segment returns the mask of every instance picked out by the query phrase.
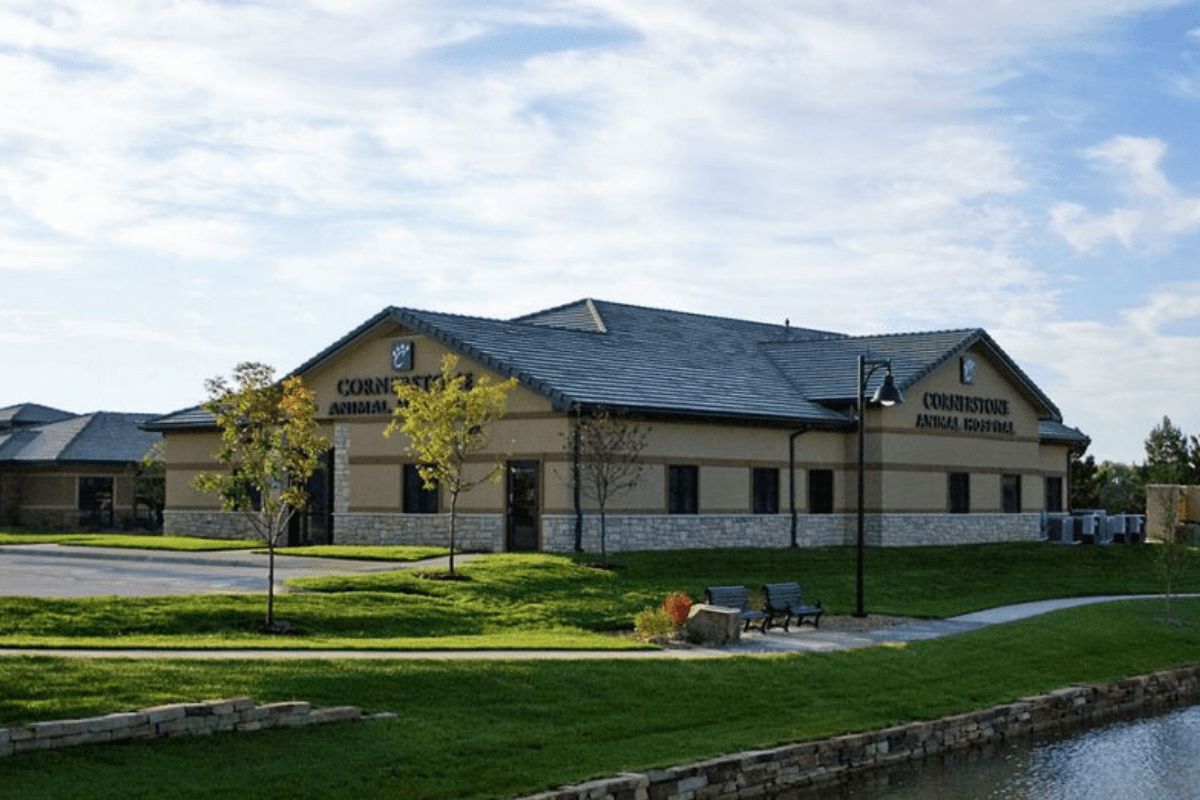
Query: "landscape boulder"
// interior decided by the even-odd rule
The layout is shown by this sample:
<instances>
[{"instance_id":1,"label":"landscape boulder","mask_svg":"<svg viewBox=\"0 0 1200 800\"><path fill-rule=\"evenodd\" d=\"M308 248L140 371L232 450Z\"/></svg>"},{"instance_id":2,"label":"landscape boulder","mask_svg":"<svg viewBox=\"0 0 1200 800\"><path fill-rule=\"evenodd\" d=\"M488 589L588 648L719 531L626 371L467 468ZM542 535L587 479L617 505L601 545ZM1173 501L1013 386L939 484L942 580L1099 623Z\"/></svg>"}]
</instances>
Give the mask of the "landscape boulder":
<instances>
[{"instance_id":1,"label":"landscape boulder","mask_svg":"<svg viewBox=\"0 0 1200 800\"><path fill-rule=\"evenodd\" d=\"M739 643L742 624L739 610L727 607L703 604L696 604L690 609L686 626L693 636L704 644L712 646L725 646Z\"/></svg>"}]
</instances>

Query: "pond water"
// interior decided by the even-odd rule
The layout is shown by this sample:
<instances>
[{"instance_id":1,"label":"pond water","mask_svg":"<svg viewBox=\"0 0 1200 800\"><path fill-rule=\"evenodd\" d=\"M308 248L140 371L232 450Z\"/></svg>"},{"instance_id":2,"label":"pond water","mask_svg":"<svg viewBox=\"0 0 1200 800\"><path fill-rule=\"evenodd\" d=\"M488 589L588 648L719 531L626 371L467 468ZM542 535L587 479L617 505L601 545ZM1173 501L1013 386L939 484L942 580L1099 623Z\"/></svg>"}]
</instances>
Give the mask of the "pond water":
<instances>
[{"instance_id":1,"label":"pond water","mask_svg":"<svg viewBox=\"0 0 1200 800\"><path fill-rule=\"evenodd\" d=\"M954 754L856 777L850 783L801 796L802 800L1066 800L1200 800L1200 705L1174 712L1090 729L1065 739L1053 741L1037 740L1001 745L975 752Z\"/></svg>"}]
</instances>

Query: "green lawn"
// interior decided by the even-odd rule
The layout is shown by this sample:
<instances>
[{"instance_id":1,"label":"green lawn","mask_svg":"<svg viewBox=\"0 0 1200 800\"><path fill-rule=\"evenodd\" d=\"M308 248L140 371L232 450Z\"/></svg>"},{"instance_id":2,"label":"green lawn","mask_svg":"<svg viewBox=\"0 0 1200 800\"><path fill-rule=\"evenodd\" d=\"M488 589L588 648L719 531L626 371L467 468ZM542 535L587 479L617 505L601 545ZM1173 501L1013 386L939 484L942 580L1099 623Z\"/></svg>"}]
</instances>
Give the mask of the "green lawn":
<instances>
[{"instance_id":1,"label":"green lawn","mask_svg":"<svg viewBox=\"0 0 1200 800\"><path fill-rule=\"evenodd\" d=\"M54 544L78 546L128 548L194 552L261 548L262 542L255 540L231 540L181 536L168 536L152 533L127 534L107 533L54 532L6 529L0 531L0 545L41 544Z\"/></svg>"},{"instance_id":2,"label":"green lawn","mask_svg":"<svg viewBox=\"0 0 1200 800\"><path fill-rule=\"evenodd\" d=\"M566 556L543 554L499 554L460 565L461 581L433 580L403 569L291 581L298 592L276 595L276 617L288 621L300 636L266 637L257 632L265 612L265 598L253 595L71 599L0 598L0 645L245 648L464 649L521 648L604 649L635 646L606 632L631 627L634 616L645 607L660 604L668 593L683 591L700 600L705 585L741 582L755 589L765 582L800 579L810 597L823 600L830 614L848 614L854 607L854 551L851 547L791 550L740 550L621 554L618 569L599 570ZM871 612L940 618L1005 604L1073 595L1157 593L1160 589L1151 564L1152 547L1103 548L1017 545L872 550L867 563L866 608ZM1180 591L1200 591L1200 575L1193 574Z\"/></svg>"},{"instance_id":3,"label":"green lawn","mask_svg":"<svg viewBox=\"0 0 1200 800\"><path fill-rule=\"evenodd\" d=\"M815 738L987 706L1076 682L1101 681L1196 661L1200 653L1200 600L1178 600L1177 614L1191 623L1178 628L1161 624L1161 599L1082 608L942 640L826 654L675 661L408 661L80 660L27 656L0 658L0 724L100 714L176 701L248 694L259 702L295 699L397 713L400 719L337 727L90 748L4 760L5 798L56 797L310 797L484 798L529 793L552 785L787 741ZM834 613L849 613L854 603L854 549L831 549L618 554L618 570L593 570L582 559L540 554L495 556L460 565L463 581L429 580L406 570L297 581L306 591L277 597L277 615L299 628L303 636L270 639L255 632L266 602L256 596L67 600L0 598L0 644L164 643L174 646L339 646L421 648L622 646L605 630L630 626L636 612L679 590L698 597L704 585L799 580ZM1048 545L990 545L965 547L870 550L867 563L866 606L872 612L942 617L1007 603L1074 595L1160 592L1148 547L1068 547ZM1192 571L1179 591L1200 591L1200 576Z\"/></svg>"},{"instance_id":4,"label":"green lawn","mask_svg":"<svg viewBox=\"0 0 1200 800\"><path fill-rule=\"evenodd\" d=\"M399 718L332 727L94 747L16 757L3 761L6 798L201 798L232 794L242 798L484 798L513 796L595 776L689 761L728 752L873 728L993 705L1072 683L1107 680L1194 661L1200 650L1200 600L1178 604L1191 625L1179 628L1159 624L1160 601L1087 607L942 640L818 655L673 661L462 662L386 661L99 661L25 657L0 659L0 721L86 716L180 700L248 694L261 702L304 698L318 705L355 704L370 712L391 711Z\"/></svg>"}]
</instances>

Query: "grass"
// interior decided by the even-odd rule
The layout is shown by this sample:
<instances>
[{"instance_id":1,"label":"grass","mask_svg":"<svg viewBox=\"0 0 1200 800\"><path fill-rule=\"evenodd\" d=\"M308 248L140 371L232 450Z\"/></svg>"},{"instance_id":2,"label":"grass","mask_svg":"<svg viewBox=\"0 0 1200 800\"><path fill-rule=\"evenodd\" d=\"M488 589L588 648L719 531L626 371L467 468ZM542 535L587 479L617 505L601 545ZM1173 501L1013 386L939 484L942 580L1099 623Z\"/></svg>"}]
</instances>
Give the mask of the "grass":
<instances>
[{"instance_id":1,"label":"grass","mask_svg":"<svg viewBox=\"0 0 1200 800\"><path fill-rule=\"evenodd\" d=\"M699 600L705 585L740 582L755 588L765 582L802 578L809 597L822 599L831 614L849 613L853 607L853 548L826 548L809 550L743 550L621 554L621 569L596 570L565 556L545 554L500 554L460 565L463 581L431 580L405 569L292 580L291 585L304 591L276 595L276 615L303 635L267 638L258 632L266 606L257 595L63 599L0 598L0 646L93 647L368 649L610 649L637 646L604 632L630 628L639 610L660 604L667 594L682 591ZM1152 548L1092 548L1039 545L984 545L967 547L872 550L866 577L868 611L922 617L946 617L1010 603L1083 594L1148 594L1160 591L1151 562ZM1200 591L1200 581L1194 576L1180 591Z\"/></svg>"},{"instance_id":2,"label":"grass","mask_svg":"<svg viewBox=\"0 0 1200 800\"><path fill-rule=\"evenodd\" d=\"M192 552L249 549L261 547L262 543L256 540L232 540L182 536L166 536L154 533L101 533L53 532L9 529L0 531L0 546L28 544L54 544L75 546L127 548Z\"/></svg>"},{"instance_id":3,"label":"grass","mask_svg":"<svg viewBox=\"0 0 1200 800\"><path fill-rule=\"evenodd\" d=\"M277 554L292 557L314 557L357 560L409 562L448 556L449 548L420 546L359 546L337 545L319 545L315 546L289 547L276 550Z\"/></svg>"},{"instance_id":4,"label":"grass","mask_svg":"<svg viewBox=\"0 0 1200 800\"><path fill-rule=\"evenodd\" d=\"M717 754L882 727L989 706L1072 683L1109 680L1193 661L1200 650L1200 600L1182 600L1178 611L1192 623L1180 629L1159 624L1161 601L1121 603L1077 609L942 640L816 655L675 661L457 662L331 660L313 663L232 660L219 662L68 660L22 656L0 660L0 721L85 716L188 699L248 694L261 702L301 698L319 705L355 704L370 712L393 711L399 718L336 727L89 748L16 757L5 761L5 798L59 797L92 798L209 797L232 792L243 798L479 798L512 796L599 775L680 763Z\"/></svg>"},{"instance_id":5,"label":"grass","mask_svg":"<svg viewBox=\"0 0 1200 800\"><path fill-rule=\"evenodd\" d=\"M687 761L726 752L879 727L992 705L1075 682L1103 681L1195 661L1200 649L1200 600L1178 600L1176 614L1191 623L1180 628L1162 625L1162 600L1087 607L941 640L826 654L687 660L456 661L450 660L183 660L67 659L31 656L0 658L0 724L93 715L177 701L246 694L261 702L295 699L397 713L400 718L339 727L169 741L26 755L4 761L6 800L36 797L205 797L234 792L243 797L479 798L516 795L593 776ZM460 565L463 581L429 580L403 570L295 581L305 591L277 597L277 613L305 634L272 639L254 632L265 610L263 598L252 596L60 600L0 598L0 644L239 647L520 648L625 646L603 630L630 626L635 613L679 590L698 598L705 585L798 580L835 615L853 608L853 548L619 554L619 570L596 570L571 557L540 554L494 556ZM999 605L1061 596L1161 592L1149 547L1071 547L1015 544L868 551L866 595L868 611L939 618ZM1200 592L1200 575L1188 573L1179 592Z\"/></svg>"},{"instance_id":6,"label":"grass","mask_svg":"<svg viewBox=\"0 0 1200 800\"><path fill-rule=\"evenodd\" d=\"M186 552L230 550L253 550L266 553L262 540L234 540L184 536L167 536L157 533L84 533L10 529L0 531L0 545L41 544L55 544L77 546L126 548ZM277 554L295 557L303 557L408 562L447 556L449 548L418 546L363 546L321 545L283 548L277 550Z\"/></svg>"}]
</instances>

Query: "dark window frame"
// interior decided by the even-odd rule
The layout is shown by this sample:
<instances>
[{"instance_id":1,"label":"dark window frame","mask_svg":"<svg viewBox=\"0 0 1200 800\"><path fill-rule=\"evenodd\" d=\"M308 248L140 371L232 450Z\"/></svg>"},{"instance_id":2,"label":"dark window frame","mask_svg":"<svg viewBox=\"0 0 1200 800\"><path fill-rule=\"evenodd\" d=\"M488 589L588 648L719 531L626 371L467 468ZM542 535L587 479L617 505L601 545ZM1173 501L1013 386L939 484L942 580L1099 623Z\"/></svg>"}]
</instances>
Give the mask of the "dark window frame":
<instances>
[{"instance_id":1,"label":"dark window frame","mask_svg":"<svg viewBox=\"0 0 1200 800\"><path fill-rule=\"evenodd\" d=\"M1001 479L1001 508L1003 513L1020 513L1022 509L1022 482L1020 474L1002 474Z\"/></svg>"},{"instance_id":2,"label":"dark window frame","mask_svg":"<svg viewBox=\"0 0 1200 800\"><path fill-rule=\"evenodd\" d=\"M440 512L440 493L436 487L432 490L424 488L424 482L418 471L420 465L413 463L406 463L403 468L402 479L402 512L408 514L435 514Z\"/></svg>"},{"instance_id":3,"label":"dark window frame","mask_svg":"<svg viewBox=\"0 0 1200 800\"><path fill-rule=\"evenodd\" d=\"M948 508L950 514L963 514L970 513L970 473L964 472L950 472L948 476Z\"/></svg>"},{"instance_id":4,"label":"dark window frame","mask_svg":"<svg viewBox=\"0 0 1200 800\"><path fill-rule=\"evenodd\" d=\"M1045 480L1045 510L1050 513L1062 513L1064 510L1064 496L1063 492L1064 480L1061 476L1048 476Z\"/></svg>"},{"instance_id":5,"label":"dark window frame","mask_svg":"<svg viewBox=\"0 0 1200 800\"><path fill-rule=\"evenodd\" d=\"M763 467L753 467L752 472L752 511L756 514L779 514L780 502L780 472L779 468Z\"/></svg>"},{"instance_id":6,"label":"dark window frame","mask_svg":"<svg viewBox=\"0 0 1200 800\"><path fill-rule=\"evenodd\" d=\"M808 508L810 514L834 514L834 471L830 469L810 469L808 473Z\"/></svg>"},{"instance_id":7,"label":"dark window frame","mask_svg":"<svg viewBox=\"0 0 1200 800\"><path fill-rule=\"evenodd\" d=\"M678 464L668 466L668 514L697 514L699 509L699 468L695 465L689 465Z\"/></svg>"}]
</instances>

